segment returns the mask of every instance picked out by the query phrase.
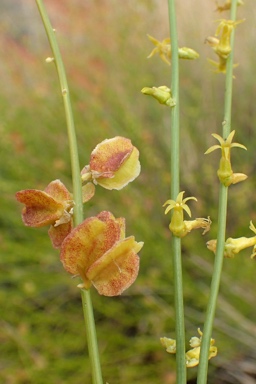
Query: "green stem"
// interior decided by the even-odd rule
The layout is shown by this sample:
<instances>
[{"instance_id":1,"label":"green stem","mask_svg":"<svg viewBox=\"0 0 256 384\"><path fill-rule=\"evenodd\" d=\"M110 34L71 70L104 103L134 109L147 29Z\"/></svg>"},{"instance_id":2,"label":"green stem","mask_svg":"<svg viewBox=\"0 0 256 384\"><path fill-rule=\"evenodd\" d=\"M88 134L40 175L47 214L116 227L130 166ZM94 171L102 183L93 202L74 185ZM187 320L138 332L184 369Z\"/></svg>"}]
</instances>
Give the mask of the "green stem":
<instances>
[{"instance_id":1,"label":"green stem","mask_svg":"<svg viewBox=\"0 0 256 384\"><path fill-rule=\"evenodd\" d=\"M179 151L180 144L179 125L179 68L178 43L176 23L175 0L168 0L169 12L170 35L172 47L172 56L171 60L172 64L172 85L171 83L172 94L176 104L171 110L171 163L170 167L171 171L171 198L175 201L180 190L179 171L180 156ZM181 252L181 242L180 238L173 236L172 241L172 252L174 275L174 295L175 313L176 335L176 362L177 366L176 371L177 376L176 381L177 384L185 384L186 382L185 340L184 310L183 299L182 265Z\"/></svg>"},{"instance_id":2,"label":"green stem","mask_svg":"<svg viewBox=\"0 0 256 384\"><path fill-rule=\"evenodd\" d=\"M68 135L70 147L70 153L71 165L73 184L73 195L75 203L74 210L74 224L76 225L80 224L83 220L83 207L82 198L81 179L76 136L74 124L73 114L71 105L69 89L68 85L64 66L58 44L55 35L55 31L52 27L51 23L44 5L42 0L36 0L37 5L42 19L53 54L54 60L56 67L59 79L60 86L64 104Z\"/></svg>"},{"instance_id":3,"label":"green stem","mask_svg":"<svg viewBox=\"0 0 256 384\"><path fill-rule=\"evenodd\" d=\"M86 326L87 334L87 339L89 354L90 361L93 368L92 371L92 382L95 384L103 384L98 348L96 331L92 305L90 292L89 290L81 289L84 317Z\"/></svg>"},{"instance_id":4,"label":"green stem","mask_svg":"<svg viewBox=\"0 0 256 384\"><path fill-rule=\"evenodd\" d=\"M208 364L208 357L211 337L212 335L213 323L215 315L217 300L219 289L222 269L226 226L227 206L228 188L221 184L219 194L219 216L218 223L217 246L216 252L213 272L209 298L208 303L205 322L204 327L200 355L200 359L198 371L198 375L197 384L207 384Z\"/></svg>"},{"instance_id":5,"label":"green stem","mask_svg":"<svg viewBox=\"0 0 256 384\"><path fill-rule=\"evenodd\" d=\"M197 384L207 384L208 364L208 356L213 327L214 320L216 309L222 270L226 228L227 210L228 188L221 184L220 183L219 198L219 214L218 223L217 246L212 279L204 327L200 355L200 360L199 364ZM229 134L231 130L232 93L233 75L233 61L234 39L234 29L231 36L231 53L229 56L227 63L225 90L224 115L223 126L223 137L226 138ZM236 12L237 0L232 0L231 15L230 19L234 21L236 20Z\"/></svg>"},{"instance_id":6,"label":"green stem","mask_svg":"<svg viewBox=\"0 0 256 384\"><path fill-rule=\"evenodd\" d=\"M36 0L37 5L44 25L51 48L58 75L61 92L63 98L67 127L70 150L70 155L72 175L73 185L73 196L75 204L74 209L74 225L77 226L83 221L83 213L82 190L81 178L76 135L70 98L70 94L64 66L58 44L56 38L55 33L42 0ZM90 293L90 290L81 290L85 325L88 343L89 356L91 363L93 384L103 384L102 378L100 362L95 325Z\"/></svg>"}]
</instances>

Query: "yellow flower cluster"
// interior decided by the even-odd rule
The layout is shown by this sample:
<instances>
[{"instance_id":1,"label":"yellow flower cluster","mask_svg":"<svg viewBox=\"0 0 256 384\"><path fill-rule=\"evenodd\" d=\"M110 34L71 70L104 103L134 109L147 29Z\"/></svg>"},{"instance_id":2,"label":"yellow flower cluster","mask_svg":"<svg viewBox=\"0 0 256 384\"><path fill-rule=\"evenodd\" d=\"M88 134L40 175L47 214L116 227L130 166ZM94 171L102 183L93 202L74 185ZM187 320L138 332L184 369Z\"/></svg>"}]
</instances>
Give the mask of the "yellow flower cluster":
<instances>
[{"instance_id":1,"label":"yellow flower cluster","mask_svg":"<svg viewBox=\"0 0 256 384\"><path fill-rule=\"evenodd\" d=\"M234 28L239 24L245 20L236 21L221 19L215 33L215 37L210 36L206 38L205 42L209 44L213 48L214 52L218 55L219 60L218 62L208 59L211 64L217 68L215 72L218 73L226 73L226 68L227 60L231 52L231 46L230 42L231 38L231 34ZM219 38L216 37L219 36Z\"/></svg>"},{"instance_id":2,"label":"yellow flower cluster","mask_svg":"<svg viewBox=\"0 0 256 384\"><path fill-rule=\"evenodd\" d=\"M200 355L201 343L203 334L198 327L198 332L200 337L195 336L191 338L189 343L191 348L191 349L186 352L186 364L187 368L191 368L197 366L199 363ZM176 340L171 338L163 337L164 338L160 338L160 340L161 344L165 347L167 352L171 354L175 354L176 352ZM211 338L208 357L209 360L217 355L217 347L213 344L215 344L215 340Z\"/></svg>"}]
</instances>

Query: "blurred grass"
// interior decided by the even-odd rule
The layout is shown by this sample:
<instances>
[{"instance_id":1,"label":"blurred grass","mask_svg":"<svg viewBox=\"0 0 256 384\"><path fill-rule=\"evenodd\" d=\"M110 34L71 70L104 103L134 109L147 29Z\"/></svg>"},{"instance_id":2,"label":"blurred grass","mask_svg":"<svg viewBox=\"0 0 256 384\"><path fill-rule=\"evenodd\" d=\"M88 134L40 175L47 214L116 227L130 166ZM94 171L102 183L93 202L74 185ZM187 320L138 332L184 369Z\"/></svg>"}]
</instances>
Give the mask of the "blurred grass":
<instances>
[{"instance_id":1,"label":"blurred grass","mask_svg":"<svg viewBox=\"0 0 256 384\"><path fill-rule=\"evenodd\" d=\"M152 47L146 36L147 32L160 39L168 35L167 5L151 0L125 2L125 6L116 0L57 2L46 0L46 5L57 33L65 63L71 90L78 137L81 167L88 163L90 152L103 139L119 135L130 137L141 153L142 173L136 181L120 192L108 192L99 188L93 201L85 206L85 216L97 214L102 209L109 209L117 216L126 216L128 233L145 242L141 255L140 275L135 284L119 298L104 298L92 293L105 381L112 384L137 383L174 384L174 358L166 354L159 344L159 336L174 336L172 271L169 244L168 218L163 215L162 203L169 197L169 111L139 92L145 86L170 84L169 68L156 57L145 60ZM34 3L27 0L9 2L1 2L0 67L1 85L0 96L0 207L0 269L0 306L1 310L0 353L0 381L7 384L44 383L90 383L90 370L79 294L76 284L62 268L56 251L51 248L46 229L24 228L20 216L21 209L14 197L16 190L28 188L43 188L52 180L59 178L71 189L69 153L62 102L54 66L43 62L51 53ZM202 238L201 233L193 233L183 240L186 322L189 339L203 323L209 288L213 256L205 247L205 241L216 236L218 189L216 174L219 154L204 155L205 150L215 142L210 133L220 133L223 110L224 77L212 73L206 59L213 54L203 43L206 36L214 34L216 26L213 20L220 18L214 11L215 1L194 0L177 3L180 45L192 47L200 53L200 60L193 62L181 62L182 187L188 196L197 196L199 202L190 206L195 217L211 216L213 223L211 233ZM251 219L256 221L255 171L256 166L254 126L256 122L254 102L255 24L255 9L253 0L249 0L238 10L238 18L246 18L246 22L237 27L235 61L240 64L235 73L232 129L237 129L236 140L247 146L248 152L233 150L233 170L249 174L249 181L230 188L227 237L251 236L248 226ZM220 383L231 362L238 370L239 363L250 357L255 365L256 326L255 291L255 267L248 250L233 260L225 260L219 304L216 316L214 337L219 348L219 356L211 361L210 383ZM192 382L196 369L188 371Z\"/></svg>"}]
</instances>

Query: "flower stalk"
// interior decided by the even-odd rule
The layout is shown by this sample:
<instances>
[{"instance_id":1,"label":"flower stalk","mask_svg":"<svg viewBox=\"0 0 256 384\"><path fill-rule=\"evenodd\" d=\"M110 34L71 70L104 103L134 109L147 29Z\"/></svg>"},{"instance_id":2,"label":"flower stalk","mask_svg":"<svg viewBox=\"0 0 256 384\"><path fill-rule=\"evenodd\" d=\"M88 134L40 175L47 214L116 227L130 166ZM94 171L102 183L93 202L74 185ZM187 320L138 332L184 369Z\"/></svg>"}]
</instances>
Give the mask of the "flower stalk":
<instances>
[{"instance_id":1,"label":"flower stalk","mask_svg":"<svg viewBox=\"0 0 256 384\"><path fill-rule=\"evenodd\" d=\"M218 225L217 242L217 246L213 272L209 298L208 303L202 339L198 372L197 384L207 384L208 364L208 353L210 345L216 308L221 276L223 262L225 241L227 210L228 187L221 183L220 182L219 196ZM231 51L227 59L226 73L225 88L224 115L222 136L225 138L229 136L231 129L232 92L233 78L233 60L234 38L234 30L233 28L230 40ZM236 16L237 0L232 0L230 20L236 21Z\"/></svg>"},{"instance_id":2,"label":"flower stalk","mask_svg":"<svg viewBox=\"0 0 256 384\"><path fill-rule=\"evenodd\" d=\"M52 26L45 7L42 0L35 0L44 25L45 30L53 53L53 58L47 59L46 60L49 64L53 62L55 63L58 75L64 106L67 125L67 130L70 149L70 155L72 175L73 185L74 213L74 226L79 225L83 220L83 210L82 187L79 161L75 128L69 90L67 79L63 62L55 34L55 31ZM103 384L96 333L92 304L89 290L82 289L81 291L85 324L87 337L89 354L92 370L92 380L93 384Z\"/></svg>"},{"instance_id":3,"label":"flower stalk","mask_svg":"<svg viewBox=\"0 0 256 384\"><path fill-rule=\"evenodd\" d=\"M172 42L172 54L171 59L172 63L171 70L171 83L172 97L176 105L171 110L171 162L170 166L171 176L171 199L175 200L180 191L180 174L179 176L180 155L179 112L179 53L176 21L175 0L168 0L169 19L170 31L170 38ZM176 380L177 384L186 384L185 339L184 309L183 298L183 287L182 270L181 247L181 239L173 235L171 248L173 261L174 277L174 296L175 312L176 334L176 362L177 366L176 373Z\"/></svg>"}]
</instances>

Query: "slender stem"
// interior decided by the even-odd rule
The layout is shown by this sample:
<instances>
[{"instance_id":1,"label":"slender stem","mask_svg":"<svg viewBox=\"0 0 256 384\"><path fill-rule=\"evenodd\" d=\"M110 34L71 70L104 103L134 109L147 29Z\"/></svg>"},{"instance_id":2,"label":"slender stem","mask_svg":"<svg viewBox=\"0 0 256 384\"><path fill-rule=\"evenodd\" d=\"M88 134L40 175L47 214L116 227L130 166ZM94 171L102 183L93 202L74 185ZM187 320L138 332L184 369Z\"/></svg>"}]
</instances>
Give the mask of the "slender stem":
<instances>
[{"instance_id":1,"label":"slender stem","mask_svg":"<svg viewBox=\"0 0 256 384\"><path fill-rule=\"evenodd\" d=\"M207 384L208 364L208 356L216 308L222 270L226 228L227 210L228 188L221 184L220 183L219 198L219 212L218 223L217 246L213 272L209 299L207 308L200 354L200 360L199 364L197 384ZM227 137L231 129L232 90L233 70L234 29L231 36L231 53L228 58L227 65L225 88L224 116L223 127L223 138ZM232 0L231 15L231 20L236 20L236 10L237 0Z\"/></svg>"},{"instance_id":2,"label":"slender stem","mask_svg":"<svg viewBox=\"0 0 256 384\"><path fill-rule=\"evenodd\" d=\"M81 289L82 298L82 302L87 333L87 340L90 360L93 368L92 371L92 382L96 384L103 384L99 356L97 340L93 310L91 299L90 290Z\"/></svg>"},{"instance_id":3,"label":"slender stem","mask_svg":"<svg viewBox=\"0 0 256 384\"><path fill-rule=\"evenodd\" d=\"M230 40L231 50L227 64L226 78L225 87L225 107L224 111L223 132L223 137L226 138L229 134L231 130L231 121L232 101L233 79L233 72L234 50L234 40L235 34L233 29ZM236 21L237 1L237 0L232 0L232 4L230 16L230 20Z\"/></svg>"},{"instance_id":4,"label":"slender stem","mask_svg":"<svg viewBox=\"0 0 256 384\"><path fill-rule=\"evenodd\" d=\"M58 44L56 38L55 33L42 0L36 0L37 5L45 28L52 51L58 75L61 92L63 99L66 119L70 150L71 167L73 184L73 196L75 204L74 209L74 222L75 226L79 225L83 220L82 184L81 183L80 169L75 128L74 124L73 113L71 105L69 89L64 66ZM103 384L102 378L100 362L95 325L90 293L90 290L81 290L83 309L88 345L89 355L91 363L92 373L92 380L93 384Z\"/></svg>"},{"instance_id":5,"label":"slender stem","mask_svg":"<svg viewBox=\"0 0 256 384\"><path fill-rule=\"evenodd\" d=\"M212 336L213 323L215 315L217 300L219 289L222 269L226 226L227 204L228 188L221 184L219 194L219 216L218 223L217 246L215 258L214 267L210 291L210 295L208 303L205 322L203 331L203 335L200 354L200 359L198 371L198 375L197 384L207 384L208 362L208 357L210 344L211 334Z\"/></svg>"},{"instance_id":6,"label":"slender stem","mask_svg":"<svg viewBox=\"0 0 256 384\"><path fill-rule=\"evenodd\" d=\"M175 0L168 0L169 12L170 33L172 49L172 85L171 83L172 95L176 104L171 110L171 163L170 167L171 171L171 198L175 200L180 190L179 171L179 161L180 156L179 151L180 142L179 131L179 68L178 43L176 23ZM173 236L172 241L172 252L174 275L175 314L176 326L176 362L177 366L176 371L177 376L176 381L177 384L185 384L186 382L185 340L184 310L183 297L182 267L181 250L181 242L180 238Z\"/></svg>"},{"instance_id":7,"label":"slender stem","mask_svg":"<svg viewBox=\"0 0 256 384\"><path fill-rule=\"evenodd\" d=\"M173 264L174 276L174 294L175 316L176 340L176 384L186 384L186 370L185 347L185 332L184 315L183 292L182 270L181 253L181 245L180 238L173 236L172 243Z\"/></svg>"},{"instance_id":8,"label":"slender stem","mask_svg":"<svg viewBox=\"0 0 256 384\"><path fill-rule=\"evenodd\" d=\"M64 66L58 44L55 35L55 31L52 27L51 23L44 5L42 0L36 0L37 5L42 19L53 54L54 60L56 67L59 79L60 86L64 104L67 125L67 129L70 146L70 152L71 166L73 182L73 195L75 203L74 210L74 221L75 225L80 224L83 220L83 213L81 181L79 160L78 156L77 143L72 109L71 105L69 89L68 85Z\"/></svg>"}]
</instances>

